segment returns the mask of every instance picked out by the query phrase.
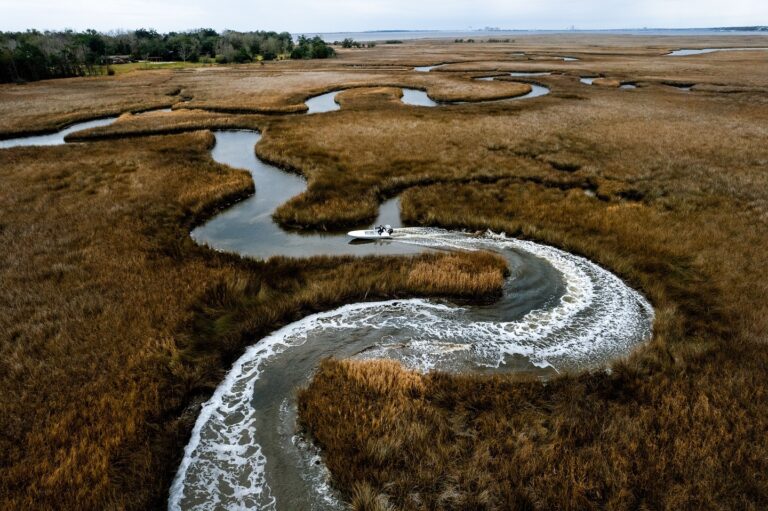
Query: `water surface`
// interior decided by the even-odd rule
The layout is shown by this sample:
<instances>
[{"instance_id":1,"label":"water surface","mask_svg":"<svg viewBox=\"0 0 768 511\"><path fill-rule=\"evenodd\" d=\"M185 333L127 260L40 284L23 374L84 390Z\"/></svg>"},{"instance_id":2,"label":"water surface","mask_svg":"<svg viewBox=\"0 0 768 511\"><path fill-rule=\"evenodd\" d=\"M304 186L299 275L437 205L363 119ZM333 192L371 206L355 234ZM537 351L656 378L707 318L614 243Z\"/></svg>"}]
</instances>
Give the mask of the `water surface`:
<instances>
[{"instance_id":1,"label":"water surface","mask_svg":"<svg viewBox=\"0 0 768 511\"><path fill-rule=\"evenodd\" d=\"M396 241L353 244L342 234L302 234L283 231L270 219L274 208L306 189L303 178L259 161L254 152L260 134L247 131L218 131L212 156L216 161L251 171L256 187L255 195L232 206L192 232L193 238L214 248L260 258L276 255L305 256L320 254L410 254L428 250L493 250L505 258L511 271L500 299L485 305L460 305L443 300L397 300L351 304L294 322L253 344L234 365L209 401L203 405L170 492L168 506L170 510L289 509L345 509L331 487L328 473L316 448L296 433L295 389L309 381L319 361L325 357L390 358L419 371L436 369L453 372L526 372L546 376L558 371L601 367L650 338L653 310L646 300L611 273L583 258L550 247L490 233L480 236L453 231L410 227L401 229L403 236ZM6 141L6 146L64 143L65 133L108 124L115 118L76 124L51 138L31 137ZM400 225L396 198L382 204L378 222ZM311 107L314 112L334 110L333 92ZM404 102L425 104L424 91L404 92ZM535 90L519 99L549 92L544 86Z\"/></svg>"},{"instance_id":2,"label":"water surface","mask_svg":"<svg viewBox=\"0 0 768 511\"><path fill-rule=\"evenodd\" d=\"M442 300L398 300L352 304L297 321L256 342L235 364L209 401L203 406L170 493L169 510L282 509L344 509L317 449L296 431L295 389L309 382L320 360L327 357L367 359L388 357L419 371L438 369L453 372L499 372L520 371L544 375L562 370L600 367L648 339L654 314L646 300L609 272L587 260L550 247L489 233L479 237L440 229L403 228L404 237L390 244L414 250L493 250L505 258L511 271L499 300L485 305L458 305ZM258 161L252 151L259 135L247 132L218 132L214 158L220 162L251 169L257 188L257 196L213 219L208 225L224 220L205 242L216 249L260 256L267 254L309 255L329 253L354 253L341 237L290 234L268 226L270 209L304 189L304 181ZM267 191L265 201L258 205L259 182ZM381 247L373 246L373 253L386 253ZM192 235L202 242L199 230Z\"/></svg>"},{"instance_id":3,"label":"water surface","mask_svg":"<svg viewBox=\"0 0 768 511\"><path fill-rule=\"evenodd\" d=\"M309 98L305 102L306 106L308 107L307 114L312 114L336 111L340 109L340 105L336 101L336 95L342 91L337 90Z\"/></svg>"},{"instance_id":4,"label":"water surface","mask_svg":"<svg viewBox=\"0 0 768 511\"><path fill-rule=\"evenodd\" d=\"M512 271L500 300L490 305L458 306L442 300L399 300L353 304L304 318L258 341L238 360L212 398L203 407L170 494L169 509L345 509L335 492L317 450L296 432L295 389L309 382L319 361L328 356L363 359L388 357L416 370L492 372L525 371L544 375L565 369L580 369L600 366L624 354L648 338L654 313L646 301L612 274L582 258L548 247L491 234L480 237L435 229L406 228L407 243L450 250L493 250L505 257Z\"/></svg>"},{"instance_id":5,"label":"water surface","mask_svg":"<svg viewBox=\"0 0 768 511\"><path fill-rule=\"evenodd\" d=\"M60 145L65 143L65 137L70 134L81 130L111 125L118 117L110 117L108 118L99 119L73 124L66 128L54 133L4 140L0 140L0 149L23 146L43 146Z\"/></svg>"},{"instance_id":6,"label":"water surface","mask_svg":"<svg viewBox=\"0 0 768 511\"><path fill-rule=\"evenodd\" d=\"M421 251L418 247L386 240L369 242L356 242L347 237L345 233L305 233L284 230L273 221L272 214L277 207L306 189L306 182L303 177L280 169L262 161L255 155L255 146L260 139L260 134L252 131L215 131L216 143L211 154L215 161L234 167L248 170L253 178L256 190L254 195L236 204L192 231L191 236L199 243L223 251L264 259L277 255L304 257L315 255L330 255L409 254ZM397 198L382 203L376 223L399 226L399 212ZM368 228L368 224L358 227Z\"/></svg>"},{"instance_id":7,"label":"water surface","mask_svg":"<svg viewBox=\"0 0 768 511\"><path fill-rule=\"evenodd\" d=\"M741 48L715 48L693 49L681 49L672 51L666 54L666 56L687 56L698 55L722 51L763 51L768 50L768 47L743 47Z\"/></svg>"},{"instance_id":8,"label":"water surface","mask_svg":"<svg viewBox=\"0 0 768 511\"><path fill-rule=\"evenodd\" d=\"M23 146L44 146L61 145L65 143L65 139L69 134L88 129L93 128L108 126L115 122L119 118L115 116L75 123L56 132L48 134L22 137L5 140L0 140L0 149ZM170 112L171 108L165 108L146 111L134 115L140 115L149 114L155 112Z\"/></svg>"},{"instance_id":9,"label":"water surface","mask_svg":"<svg viewBox=\"0 0 768 511\"><path fill-rule=\"evenodd\" d=\"M307 114L315 114L340 110L340 106L336 100L336 96L343 91L337 90L309 98L305 102L308 107ZM401 102L408 105L417 106L426 106L431 107L438 106L438 103L429 98L426 92L421 90L409 88L401 88L403 95L401 98Z\"/></svg>"},{"instance_id":10,"label":"water surface","mask_svg":"<svg viewBox=\"0 0 768 511\"><path fill-rule=\"evenodd\" d=\"M415 106L434 107L439 104L430 98L425 91L414 89L402 88L403 95L401 101L405 104Z\"/></svg>"}]
</instances>

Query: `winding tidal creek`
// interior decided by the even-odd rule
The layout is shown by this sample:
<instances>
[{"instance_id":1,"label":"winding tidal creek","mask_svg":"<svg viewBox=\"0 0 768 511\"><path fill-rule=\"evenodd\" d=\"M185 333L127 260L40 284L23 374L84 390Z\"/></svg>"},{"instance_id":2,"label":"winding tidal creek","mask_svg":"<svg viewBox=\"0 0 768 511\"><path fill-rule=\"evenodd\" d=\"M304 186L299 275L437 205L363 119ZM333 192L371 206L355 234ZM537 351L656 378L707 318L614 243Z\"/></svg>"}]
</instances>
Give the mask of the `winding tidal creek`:
<instances>
[{"instance_id":1,"label":"winding tidal creek","mask_svg":"<svg viewBox=\"0 0 768 511\"><path fill-rule=\"evenodd\" d=\"M500 299L488 305L458 305L446 300L411 299L350 304L304 318L254 342L234 365L200 412L169 494L169 510L254 509L344 509L329 482L329 475L316 448L297 432L295 390L308 383L322 358L393 359L419 371L502 373L522 371L547 377L563 370L597 369L626 354L651 337L654 314L651 304L612 273L581 257L547 246L491 233L478 236L458 231L413 227L398 229L406 235L392 242L352 243L342 234L304 234L283 231L270 217L276 207L306 189L305 179L260 161L254 154L260 135L251 131L219 131L211 155L216 161L251 171L256 187L255 195L232 206L190 233L197 242L215 249L263 259L277 255L303 257L321 254L413 254L428 250L494 251L506 259L510 271ZM114 121L107 119L74 125L56 134L0 142L0 147L62 143L65 134ZM377 222L400 226L397 199L383 203ZM337 109L333 93L307 101L313 114ZM404 94L404 102L434 107L438 106L421 91Z\"/></svg>"},{"instance_id":2,"label":"winding tidal creek","mask_svg":"<svg viewBox=\"0 0 768 511\"><path fill-rule=\"evenodd\" d=\"M203 406L170 493L169 510L238 509L343 509L317 449L297 432L296 389L308 383L322 358L390 358L412 369L486 373L524 371L549 376L561 370L600 368L649 339L654 315L650 304L613 274L583 258L546 246L490 233L477 237L462 232L422 228L400 228L407 235L394 241L365 244L352 244L342 235L288 233L270 219L273 209L305 189L304 179L257 160L253 151L260 135L253 132L218 132L213 156L218 162L251 170L256 186L256 194L193 231L192 238L213 248L262 258L274 255L307 256L319 254L405 254L428 250L491 250L505 257L511 272L500 299L492 304L458 306L448 301L415 299L351 304L311 316L291 324L254 343L235 364L209 401ZM377 223L399 224L396 199L383 203ZM328 109L336 109L329 94L324 100Z\"/></svg>"}]
</instances>

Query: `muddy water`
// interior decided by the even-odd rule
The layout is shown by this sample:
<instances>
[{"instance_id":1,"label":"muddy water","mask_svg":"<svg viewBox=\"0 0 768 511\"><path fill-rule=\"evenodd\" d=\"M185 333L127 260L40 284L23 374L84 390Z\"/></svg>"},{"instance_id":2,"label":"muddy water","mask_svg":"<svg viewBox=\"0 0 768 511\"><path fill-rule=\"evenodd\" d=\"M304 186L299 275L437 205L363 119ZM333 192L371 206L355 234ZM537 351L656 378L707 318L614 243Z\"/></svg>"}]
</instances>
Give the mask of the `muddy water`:
<instances>
[{"instance_id":1,"label":"muddy water","mask_svg":"<svg viewBox=\"0 0 768 511\"><path fill-rule=\"evenodd\" d=\"M416 370L495 372L522 371L547 376L563 370L601 367L650 338L654 312L648 302L614 275L587 260L550 247L488 233L479 237L440 229L404 228L405 236L391 245L395 251L426 250L492 250L504 256L511 271L501 298L492 304L460 306L443 300L399 300L353 304L303 318L254 343L235 364L209 401L203 406L170 493L168 509L345 509L329 483L329 475L316 449L296 432L295 389L308 383L319 361L325 357L390 358ZM194 238L215 248L261 257L277 254L302 255L355 252L343 238L317 235L299 236L268 226L270 209L303 190L303 180L257 161L253 153L258 134L245 132L218 132L215 160L253 170L258 199L260 186L269 197L261 205L235 213L241 203L192 233ZM394 208L381 214L395 215ZM372 252L385 253L375 245Z\"/></svg>"}]
</instances>

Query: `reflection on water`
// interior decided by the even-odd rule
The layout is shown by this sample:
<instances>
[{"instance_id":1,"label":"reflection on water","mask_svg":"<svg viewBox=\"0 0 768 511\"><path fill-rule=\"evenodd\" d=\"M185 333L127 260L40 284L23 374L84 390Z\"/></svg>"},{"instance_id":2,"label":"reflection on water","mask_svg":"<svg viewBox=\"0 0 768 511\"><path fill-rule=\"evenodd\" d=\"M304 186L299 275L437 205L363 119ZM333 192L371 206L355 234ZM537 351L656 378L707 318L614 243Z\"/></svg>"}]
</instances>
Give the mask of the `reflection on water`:
<instances>
[{"instance_id":1,"label":"reflection on water","mask_svg":"<svg viewBox=\"0 0 768 511\"><path fill-rule=\"evenodd\" d=\"M309 382L320 360L327 357L367 359L388 357L416 370L495 372L520 371L545 375L561 370L599 367L649 338L654 314L648 302L614 275L587 260L551 247L491 234L479 237L439 229L405 228L395 244L414 249L493 250L505 258L511 271L500 299L487 305L457 306L441 300L404 300L351 304L294 322L253 344L235 364L200 413L169 495L169 510L282 509L342 509L346 508L331 486L329 474L317 450L296 432L295 390ZM227 216L236 206L213 220L224 218L223 231L232 223L231 235L210 237L214 247L262 256L266 253L293 255L328 253L336 244L344 254L349 248L370 247L377 253L383 253L379 244L347 243L333 237L293 235L266 231L270 209L305 187L301 179L259 162L252 150L259 136L251 132L218 132L215 160L250 169L257 184L267 191L265 202L245 207L241 215ZM396 210L383 211L381 221L393 223ZM248 223L260 226L252 231ZM293 247L292 240L304 241Z\"/></svg>"},{"instance_id":2,"label":"reflection on water","mask_svg":"<svg viewBox=\"0 0 768 511\"><path fill-rule=\"evenodd\" d=\"M76 123L55 133L24 137L5 140L0 140L0 149L23 146L42 146L61 145L65 143L65 139L69 134L92 128L107 126L115 122L119 118L115 117L109 117L107 118L99 119ZM146 111L135 115L141 115L150 114L156 112L170 112L171 108L166 108Z\"/></svg>"},{"instance_id":3,"label":"reflection on water","mask_svg":"<svg viewBox=\"0 0 768 511\"><path fill-rule=\"evenodd\" d=\"M261 135L251 131L218 131L212 155L215 161L251 172L256 188L255 194L214 217L192 231L191 235L197 242L221 251L231 252L258 258L266 258L276 255L299 257L318 255L408 254L423 251L417 247L386 240L377 241L372 244L351 244L345 233L317 233L311 234L285 231L272 220L272 214L278 206L306 190L306 181L299 175L284 171L257 158L254 148ZM376 223L399 226L399 212L397 198L382 203Z\"/></svg>"},{"instance_id":4,"label":"reflection on water","mask_svg":"<svg viewBox=\"0 0 768 511\"><path fill-rule=\"evenodd\" d=\"M405 104L415 106L435 107L439 104L430 98L425 91L415 89L403 88L402 90L403 94L401 101Z\"/></svg>"},{"instance_id":5,"label":"reflection on water","mask_svg":"<svg viewBox=\"0 0 768 511\"><path fill-rule=\"evenodd\" d=\"M494 101L509 101L529 99L546 95L550 93L550 88L534 83L524 82L531 86L531 91L523 95L510 98L506 98L499 100ZM482 81L495 81L493 80L499 76L492 76L488 77L483 77L475 78L475 80ZM468 103L466 102L455 102L457 104Z\"/></svg>"},{"instance_id":6,"label":"reflection on water","mask_svg":"<svg viewBox=\"0 0 768 511\"><path fill-rule=\"evenodd\" d=\"M82 130L111 125L118 117L107 118L78 123L74 124L62 130L55 133L27 137L23 137L6 140L0 140L0 149L22 146L41 146L60 145L65 143L65 137L70 134Z\"/></svg>"},{"instance_id":7,"label":"reflection on water","mask_svg":"<svg viewBox=\"0 0 768 511\"><path fill-rule=\"evenodd\" d=\"M542 86L537 84L529 83L532 89L531 92L521 96L510 98L512 100L518 100L529 99L546 95L550 93L550 88Z\"/></svg>"},{"instance_id":8,"label":"reflection on water","mask_svg":"<svg viewBox=\"0 0 768 511\"><path fill-rule=\"evenodd\" d=\"M340 106L335 100L336 95L341 91L334 91L323 94L310 98L305 101L306 106L308 107L307 114L312 114L321 113L339 110Z\"/></svg>"},{"instance_id":9,"label":"reflection on water","mask_svg":"<svg viewBox=\"0 0 768 511\"><path fill-rule=\"evenodd\" d=\"M307 114L313 114L322 113L339 110L340 106L336 101L336 97L341 91L337 90L310 98L305 102L308 107ZM402 88L403 95L401 99L402 103L415 106L422 106L433 107L439 104L429 98L426 92L421 90L409 88Z\"/></svg>"},{"instance_id":10,"label":"reflection on water","mask_svg":"<svg viewBox=\"0 0 768 511\"><path fill-rule=\"evenodd\" d=\"M492 250L506 258L512 274L505 284L503 297L493 304L458 307L444 301L408 300L353 304L308 317L284 327L254 344L237 362L201 412L170 493L169 510L252 508L265 509L345 509L330 486L329 476L316 451L296 434L295 389L308 383L319 361L326 357L367 359L389 357L417 370L492 372L522 371L545 375L557 370L598 367L649 338L653 315L650 305L614 275L584 259L553 248L491 234L479 238L439 229L405 228L408 243L443 249Z\"/></svg>"}]
</instances>

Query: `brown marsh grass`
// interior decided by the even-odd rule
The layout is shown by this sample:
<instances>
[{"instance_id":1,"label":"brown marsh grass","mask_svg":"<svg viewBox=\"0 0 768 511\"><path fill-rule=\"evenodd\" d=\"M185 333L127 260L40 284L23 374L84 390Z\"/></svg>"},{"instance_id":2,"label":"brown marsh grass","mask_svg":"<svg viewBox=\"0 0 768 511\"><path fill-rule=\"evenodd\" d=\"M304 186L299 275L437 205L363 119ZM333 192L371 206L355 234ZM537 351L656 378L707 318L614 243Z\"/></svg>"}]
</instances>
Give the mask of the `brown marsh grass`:
<instances>
[{"instance_id":1,"label":"brown marsh grass","mask_svg":"<svg viewBox=\"0 0 768 511\"><path fill-rule=\"evenodd\" d=\"M597 78L592 82L592 86L593 85L601 87L613 88L617 88L622 84L619 80L608 78Z\"/></svg>"},{"instance_id":2,"label":"brown marsh grass","mask_svg":"<svg viewBox=\"0 0 768 511\"><path fill-rule=\"evenodd\" d=\"M722 201L714 208L658 209L643 202L602 201L575 190L566 191L510 181L491 184L444 184L408 190L401 198L404 218L411 222L495 230L550 243L587 256L613 269L651 298L657 313L653 342L607 372L560 376L543 383L509 376L483 377L429 374L414 382L414 373L401 369L408 393L395 383L385 389L384 382L397 380L388 366L385 380L375 379L381 369L351 361L325 361L311 385L299 395L301 421L321 446L337 483L357 509L381 502L399 509L762 509L768 502L768 436L768 402L765 385L768 296L766 284L755 279L764 265L768 224L750 225L747 216Z\"/></svg>"},{"instance_id":3,"label":"brown marsh grass","mask_svg":"<svg viewBox=\"0 0 768 511\"><path fill-rule=\"evenodd\" d=\"M140 509L161 508L196 412L195 405L217 385L222 373L247 344L278 326L318 310L351 301L415 295L457 295L467 297L499 292L505 262L493 256L431 254L412 258L315 258L303 260L276 258L266 262L248 261L200 248L188 237L188 229L216 206L253 192L249 174L213 163L207 152L213 141L211 134L197 132L183 135L44 148L19 148L0 151L1 210L0 319L0 431L0 508L7 509ZM464 284L459 287L440 270L458 273ZM467 275L484 275L476 282Z\"/></svg>"},{"instance_id":4,"label":"brown marsh grass","mask_svg":"<svg viewBox=\"0 0 768 511\"><path fill-rule=\"evenodd\" d=\"M19 85L15 84L0 84L0 139L45 132L55 131L70 124L96 118L120 115L125 112L167 108L178 102L179 88L170 81L172 77L168 72L145 72L138 74L129 74L120 76L50 80Z\"/></svg>"},{"instance_id":5,"label":"brown marsh grass","mask_svg":"<svg viewBox=\"0 0 768 511\"><path fill-rule=\"evenodd\" d=\"M521 37L513 42L501 44L455 44L451 41L411 41L401 45L383 45L360 51L340 51L340 58L323 61L285 61L235 66L191 67L184 69L142 70L123 74L83 79L52 80L21 85L5 84L0 86L0 138L53 130L78 121L126 112L168 107L217 110L227 113L296 113L304 111L303 100L310 96L341 88L386 85L426 89L434 99L472 101L507 94L513 96L525 93L518 86L471 84L471 73L491 71L551 71L575 77L581 74L600 74L624 81L659 83L666 81L709 84L741 90L765 91L768 81L759 52L725 52L676 59L662 56L671 49L686 47L717 47L766 46L764 36L744 37L719 36L715 38L692 37L656 38L652 37L580 36L548 37ZM414 73L411 66L447 63L431 73ZM567 55L579 58L577 62L563 62L561 57ZM503 94L501 87L510 87Z\"/></svg>"},{"instance_id":6,"label":"brown marsh grass","mask_svg":"<svg viewBox=\"0 0 768 511\"><path fill-rule=\"evenodd\" d=\"M259 128L265 133L257 154L308 177L308 191L279 209L277 219L284 224L323 229L373 218L380 200L401 192L404 219L413 223L494 230L550 243L586 256L611 269L649 297L657 310L654 341L605 373L566 375L546 383L509 377L417 376L390 364L326 362L300 400L303 424L322 446L336 484L356 506L455 509L504 508L539 509L760 509L768 506L765 390L768 293L764 277L768 236L766 76L759 51L677 59L659 56L675 47L766 45L762 39L536 37L505 44L418 42L342 54L338 60L195 70L171 70L0 87L0 136L45 130L86 118L174 105L174 113L127 117L91 137L138 136L212 128ZM489 256L275 259L259 263L198 248L188 237L189 228L221 204L253 192L248 174L214 164L208 156L211 135L192 134L0 151L0 240L6 248L0 257L0 508L136 509L164 508L168 486L200 403L247 344L275 328L315 311L358 300L430 294L484 293L499 281L501 265ZM488 70L551 70L562 74L535 78L553 92L534 100L419 108L399 104L395 87L464 87L474 95L472 77ZM340 94L343 110L319 116L228 115L185 108L193 106L234 111L299 111L305 97L339 87L368 87ZM578 83L584 73L638 83L634 94ZM440 277L434 266L488 277L459 284ZM458 62L432 73L413 73L409 66ZM691 94L664 83L697 84ZM557 55L579 56L579 62L562 62ZM355 428L337 417L359 417Z\"/></svg>"},{"instance_id":7,"label":"brown marsh grass","mask_svg":"<svg viewBox=\"0 0 768 511\"><path fill-rule=\"evenodd\" d=\"M544 383L511 377L424 375L425 390L403 394L398 388L374 391L358 383L381 368L328 360L300 398L302 423L320 444L338 486L358 508L389 505L406 509L660 509L759 509L768 505L768 423L764 385L768 331L768 288L761 277L766 263L768 220L765 173L768 108L764 95L747 88L726 96L711 84L703 95L686 95L649 83L628 99L610 88L584 88L574 79L552 78L553 95L524 106L459 108L426 113L385 111L377 117L375 130L353 111L300 126L283 120L278 131L269 131L259 154L275 153L310 177L308 193L294 203L300 211L315 193L333 195L332 181L343 189L369 190L371 204L399 188L387 180L401 179L403 220L417 224L494 230L549 243L586 256L613 270L649 297L658 311L653 342L612 367L612 372L561 376ZM289 147L269 139L275 132L302 143ZM335 123L344 124L345 137L333 137ZM290 136L306 130L326 134L316 137ZM343 196L328 205L342 209Z\"/></svg>"}]
</instances>

